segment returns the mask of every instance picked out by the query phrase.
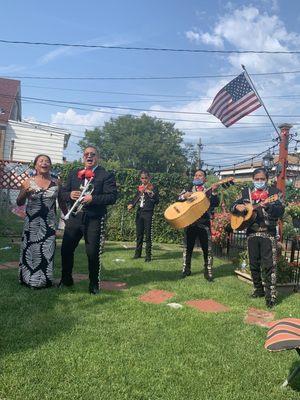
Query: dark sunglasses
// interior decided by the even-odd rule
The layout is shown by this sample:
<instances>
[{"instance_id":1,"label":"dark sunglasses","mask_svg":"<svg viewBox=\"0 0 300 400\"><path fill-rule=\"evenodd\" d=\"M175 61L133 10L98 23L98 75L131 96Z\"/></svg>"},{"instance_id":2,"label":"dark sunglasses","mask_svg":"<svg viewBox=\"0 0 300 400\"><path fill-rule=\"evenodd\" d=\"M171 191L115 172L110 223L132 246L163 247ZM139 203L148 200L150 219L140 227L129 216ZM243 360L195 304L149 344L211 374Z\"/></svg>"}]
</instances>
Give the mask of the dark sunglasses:
<instances>
[{"instance_id":1,"label":"dark sunglasses","mask_svg":"<svg viewBox=\"0 0 300 400\"><path fill-rule=\"evenodd\" d=\"M96 153L92 152L88 153L84 153L84 157L90 157L88 156L95 157L96 155Z\"/></svg>"}]
</instances>

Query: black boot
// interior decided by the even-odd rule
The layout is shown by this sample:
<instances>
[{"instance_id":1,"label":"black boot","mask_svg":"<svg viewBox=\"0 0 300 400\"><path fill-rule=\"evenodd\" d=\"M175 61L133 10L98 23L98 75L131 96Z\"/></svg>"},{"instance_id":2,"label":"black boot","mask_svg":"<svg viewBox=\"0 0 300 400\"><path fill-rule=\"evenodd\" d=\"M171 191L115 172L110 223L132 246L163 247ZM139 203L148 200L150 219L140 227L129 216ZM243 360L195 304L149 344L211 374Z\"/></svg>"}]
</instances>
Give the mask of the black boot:
<instances>
[{"instance_id":1,"label":"black boot","mask_svg":"<svg viewBox=\"0 0 300 400\"><path fill-rule=\"evenodd\" d=\"M181 276L183 279L186 278L186 277L191 275L191 271L190 267L184 266L182 270Z\"/></svg>"},{"instance_id":2,"label":"black boot","mask_svg":"<svg viewBox=\"0 0 300 400\"><path fill-rule=\"evenodd\" d=\"M266 296L265 295L265 293L263 288L255 288L253 292L250 296L250 297L254 298L258 298Z\"/></svg>"},{"instance_id":3,"label":"black boot","mask_svg":"<svg viewBox=\"0 0 300 400\"><path fill-rule=\"evenodd\" d=\"M89 286L89 293L94 295L98 295L100 294L99 285L100 284L94 283L90 283Z\"/></svg>"},{"instance_id":4,"label":"black boot","mask_svg":"<svg viewBox=\"0 0 300 400\"><path fill-rule=\"evenodd\" d=\"M269 308L270 309L275 307L276 303L276 299L274 299L266 298L266 304L267 308Z\"/></svg>"},{"instance_id":5,"label":"black boot","mask_svg":"<svg viewBox=\"0 0 300 400\"><path fill-rule=\"evenodd\" d=\"M204 266L204 278L209 282L213 282L212 269L207 267L209 266L206 263Z\"/></svg>"}]
</instances>

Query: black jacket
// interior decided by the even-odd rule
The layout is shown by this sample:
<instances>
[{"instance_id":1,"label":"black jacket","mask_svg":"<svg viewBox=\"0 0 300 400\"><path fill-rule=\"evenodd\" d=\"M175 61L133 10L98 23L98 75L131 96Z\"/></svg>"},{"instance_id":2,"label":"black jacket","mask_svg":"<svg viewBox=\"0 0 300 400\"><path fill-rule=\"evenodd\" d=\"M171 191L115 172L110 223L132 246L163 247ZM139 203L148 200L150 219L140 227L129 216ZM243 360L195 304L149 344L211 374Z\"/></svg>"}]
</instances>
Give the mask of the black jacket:
<instances>
[{"instance_id":1,"label":"black jacket","mask_svg":"<svg viewBox=\"0 0 300 400\"><path fill-rule=\"evenodd\" d=\"M211 217L214 212L214 208L215 208L220 205L219 204L219 196L217 195L213 195L209 190L206 194L210 201L210 207L208 211L206 212L194 223L191 225L199 225L197 224L210 226L210 223ZM185 201L187 200L183 198L183 195L187 192L195 192L197 191L195 186L194 185L190 185L190 186L184 189L180 194L178 198L179 201Z\"/></svg>"},{"instance_id":2,"label":"black jacket","mask_svg":"<svg viewBox=\"0 0 300 400\"><path fill-rule=\"evenodd\" d=\"M111 205L115 203L117 199L117 191L115 179L114 175L103 168L99 166L94 170L95 176L92 182L94 187L92 194L92 201L88 204L83 207L83 211L90 217L100 217L106 215L106 206ZM77 169L70 172L67 179L66 183L62 187L60 191L60 198L71 206L74 202L70 197L70 193L75 190L80 190L80 185L85 183L77 177L77 174L80 169Z\"/></svg>"},{"instance_id":3,"label":"black jacket","mask_svg":"<svg viewBox=\"0 0 300 400\"><path fill-rule=\"evenodd\" d=\"M154 211L154 209L155 205L159 203L159 193L157 187L153 185L152 194L150 194L146 192L142 194L138 191L137 192L134 198L128 203L134 206L137 205L138 209L138 211ZM143 205L141 208L142 196L144 196Z\"/></svg>"},{"instance_id":4,"label":"black jacket","mask_svg":"<svg viewBox=\"0 0 300 400\"><path fill-rule=\"evenodd\" d=\"M278 200L269 204L264 208L258 208L256 218L251 226L247 230L247 235L254 233L260 230L259 228L264 229L269 233L275 236L276 232L276 228L278 219L282 217L284 213L284 206L281 200L281 191L275 187L269 186L265 189L268 193L269 197L277 193L279 196ZM242 196L238 200L233 203L231 207L231 211L233 214L237 214L236 205L246 203L250 201L249 199L249 188L245 187L242 191ZM253 186L250 190L253 191ZM256 204L253 202L254 206Z\"/></svg>"}]
</instances>

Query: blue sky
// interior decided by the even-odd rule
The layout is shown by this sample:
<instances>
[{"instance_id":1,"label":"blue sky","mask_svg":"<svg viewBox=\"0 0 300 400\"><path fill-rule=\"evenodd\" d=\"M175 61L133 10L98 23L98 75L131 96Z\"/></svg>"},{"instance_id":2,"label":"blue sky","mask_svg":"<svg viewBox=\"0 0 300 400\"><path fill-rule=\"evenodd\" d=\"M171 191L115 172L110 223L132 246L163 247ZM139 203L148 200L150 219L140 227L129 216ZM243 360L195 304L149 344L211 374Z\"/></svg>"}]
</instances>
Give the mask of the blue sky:
<instances>
[{"instance_id":1,"label":"blue sky","mask_svg":"<svg viewBox=\"0 0 300 400\"><path fill-rule=\"evenodd\" d=\"M137 80L50 80L26 79L25 76L58 77L157 77L240 74L241 70L240 64L244 62L250 74L300 70L300 59L298 55L214 54L199 54L102 49L76 49L72 48L0 44L1 53L0 66L0 76L22 77L23 118L52 123L68 128L71 132L71 140L66 152L68 159L78 158L78 148L76 144L86 128L101 125L111 117L123 112L111 109L112 106L141 108L149 110L150 115L172 119L185 119L191 121L176 121L176 127L185 131L185 142L196 143L200 136L204 144L203 159L208 164L217 165L236 162L258 153L273 144L274 130L267 118L258 116L265 113L262 108L227 129L212 115L185 115L181 112L206 112L215 93L232 78ZM192 0L108 1L64 2L54 0L50 2L30 1L13 1L2 4L1 34L0 39L23 41L68 43L220 50L300 50L300 3L296 1L266 0L248 1L196 1ZM296 130L300 120L300 74L285 74L252 77L271 115L283 115L274 119L275 123L292 122ZM48 104L49 99L62 101L94 104L98 107L78 106L87 110L79 110L68 104L64 107ZM25 97L45 99L47 104L37 104ZM166 111L161 114L150 109Z\"/></svg>"}]
</instances>

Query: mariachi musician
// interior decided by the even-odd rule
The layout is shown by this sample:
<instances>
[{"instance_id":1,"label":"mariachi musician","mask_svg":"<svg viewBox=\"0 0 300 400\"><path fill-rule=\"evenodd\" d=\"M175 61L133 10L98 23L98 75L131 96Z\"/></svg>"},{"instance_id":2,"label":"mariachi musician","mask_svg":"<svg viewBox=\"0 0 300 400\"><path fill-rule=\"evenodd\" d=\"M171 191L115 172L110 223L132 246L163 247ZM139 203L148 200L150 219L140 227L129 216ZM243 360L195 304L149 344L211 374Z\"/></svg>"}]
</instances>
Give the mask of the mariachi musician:
<instances>
[{"instance_id":1,"label":"mariachi musician","mask_svg":"<svg viewBox=\"0 0 300 400\"><path fill-rule=\"evenodd\" d=\"M183 267L182 268L182 278L184 278L191 275L191 265L193 252L196 240L198 238L203 252L204 264L204 278L211 282L213 281L212 268L213 264L212 245L211 240L210 221L215 207L219 206L219 198L215 191L218 185L212 185L211 189L206 194L210 201L210 209L202 215L198 220L184 229ZM203 191L205 190L206 172L199 168L195 173L192 185L182 191L177 199L180 201L188 201L188 198L192 196L193 193Z\"/></svg>"},{"instance_id":2,"label":"mariachi musician","mask_svg":"<svg viewBox=\"0 0 300 400\"><path fill-rule=\"evenodd\" d=\"M241 198L234 202L231 208L231 212L236 215L244 215L246 212L246 204L257 205L255 217L246 232L248 240L248 249L250 269L253 281L254 290L251 297L255 298L260 297L265 297L267 307L272 308L276 303L276 265L277 259L276 230L278 219L282 217L284 213L284 207L281 201L281 192L276 187L267 185L268 173L264 168L256 168L253 173L253 187L243 189ZM262 264L265 269L265 289L262 283ZM274 197L274 201L267 202L270 196Z\"/></svg>"},{"instance_id":3,"label":"mariachi musician","mask_svg":"<svg viewBox=\"0 0 300 400\"><path fill-rule=\"evenodd\" d=\"M198 238L203 252L204 262L204 276L209 282L213 281L212 269L213 263L212 246L211 239L210 220L214 210L219 204L219 197L215 192L217 185L212 185L211 189L206 194L210 201L210 209L202 215L198 220L184 229L184 242L183 259L182 278L184 278L191 275L191 262L194 246L197 238ZM188 201L189 197L191 197L194 192L205 191L206 173L203 169L199 169L195 172L192 184L181 192L178 199L180 201Z\"/></svg>"},{"instance_id":4,"label":"mariachi musician","mask_svg":"<svg viewBox=\"0 0 300 400\"><path fill-rule=\"evenodd\" d=\"M106 206L115 203L117 198L117 191L114 175L98 165L99 157L97 149L92 146L88 146L83 152L84 170L72 170L69 174L66 183L62 188L60 192L60 197L74 207L74 203L80 201L76 209L68 213L70 215L66 222L61 251L62 261L62 275L59 287L74 285L72 275L75 249L78 245L81 238L84 237L85 243L85 247L88 259L89 277L89 292L94 295L99 294L99 290L101 266L101 258L104 230L104 220L106 213Z\"/></svg>"},{"instance_id":5,"label":"mariachi musician","mask_svg":"<svg viewBox=\"0 0 300 400\"><path fill-rule=\"evenodd\" d=\"M132 201L129 203L127 207L129 211L137 205L136 222L136 246L135 253L133 258L140 258L142 253L144 233L146 237L146 253L145 262L151 262L152 253L151 255L152 247L152 224L153 216L155 205L159 203L159 193L157 187L153 185L150 181L150 175L148 171L142 170L140 173L140 177L141 185L139 186L136 194Z\"/></svg>"}]
</instances>

